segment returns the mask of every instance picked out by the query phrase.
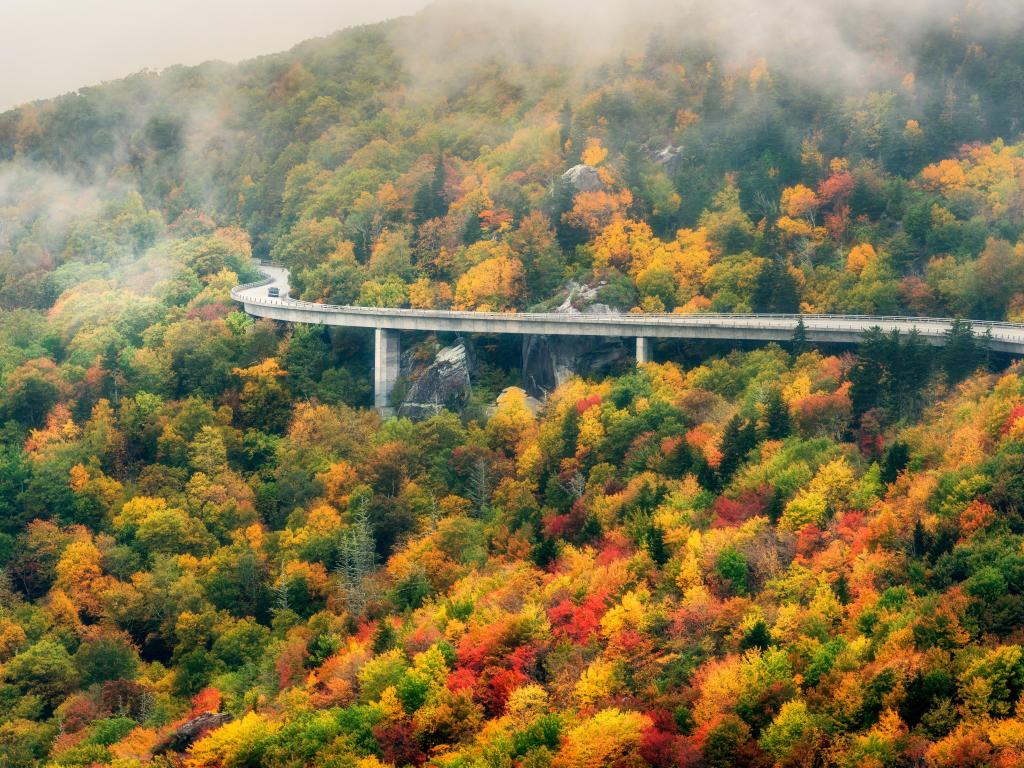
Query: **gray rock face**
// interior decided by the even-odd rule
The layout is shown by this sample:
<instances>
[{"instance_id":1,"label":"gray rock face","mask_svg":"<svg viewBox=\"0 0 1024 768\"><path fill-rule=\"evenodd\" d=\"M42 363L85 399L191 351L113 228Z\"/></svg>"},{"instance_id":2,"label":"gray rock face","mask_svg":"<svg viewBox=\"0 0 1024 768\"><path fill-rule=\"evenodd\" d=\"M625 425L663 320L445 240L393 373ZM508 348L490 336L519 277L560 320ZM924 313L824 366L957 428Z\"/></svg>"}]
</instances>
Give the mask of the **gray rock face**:
<instances>
[{"instance_id":1,"label":"gray rock face","mask_svg":"<svg viewBox=\"0 0 1024 768\"><path fill-rule=\"evenodd\" d=\"M153 754L159 755L171 752L176 753L184 752L196 741L210 731L232 720L232 715L224 713L205 712L185 722L165 737L154 749Z\"/></svg>"},{"instance_id":2,"label":"gray rock face","mask_svg":"<svg viewBox=\"0 0 1024 768\"><path fill-rule=\"evenodd\" d=\"M573 280L568 282L565 287L566 296L562 303L552 311L567 314L620 314L619 310L609 305L597 301L598 291L606 283L602 282L592 286L579 283Z\"/></svg>"},{"instance_id":3,"label":"gray rock face","mask_svg":"<svg viewBox=\"0 0 1024 768\"><path fill-rule=\"evenodd\" d=\"M599 177L598 171L595 167L584 164L579 164L567 170L562 176L563 180L573 184L579 192L592 192L600 190L604 188L604 184Z\"/></svg>"},{"instance_id":4,"label":"gray rock face","mask_svg":"<svg viewBox=\"0 0 1024 768\"><path fill-rule=\"evenodd\" d=\"M399 416L417 420L427 419L445 409L458 411L467 403L471 392L470 373L472 365L470 353L464 341L460 339L454 344L438 351L429 365L407 371L408 388L398 411Z\"/></svg>"},{"instance_id":5,"label":"gray rock face","mask_svg":"<svg viewBox=\"0 0 1024 768\"><path fill-rule=\"evenodd\" d=\"M629 347L620 338L554 336L525 336L523 343L522 366L524 386L529 395L541 398L577 373L602 372L627 364L632 359ZM601 285L591 286L572 281L566 285L566 296L563 302L552 311L567 314L620 314L619 310L595 300Z\"/></svg>"},{"instance_id":6,"label":"gray rock face","mask_svg":"<svg viewBox=\"0 0 1024 768\"><path fill-rule=\"evenodd\" d=\"M624 341L617 338L552 336L525 336L523 344L523 369L524 387L529 394L541 399L575 374L586 375L590 373L605 372L629 365L632 361L632 352Z\"/></svg>"},{"instance_id":7,"label":"gray rock face","mask_svg":"<svg viewBox=\"0 0 1024 768\"><path fill-rule=\"evenodd\" d=\"M653 161L661 165L673 165L677 159L682 155L683 150L683 146L674 146L670 144L659 150L655 150L650 153Z\"/></svg>"}]
</instances>

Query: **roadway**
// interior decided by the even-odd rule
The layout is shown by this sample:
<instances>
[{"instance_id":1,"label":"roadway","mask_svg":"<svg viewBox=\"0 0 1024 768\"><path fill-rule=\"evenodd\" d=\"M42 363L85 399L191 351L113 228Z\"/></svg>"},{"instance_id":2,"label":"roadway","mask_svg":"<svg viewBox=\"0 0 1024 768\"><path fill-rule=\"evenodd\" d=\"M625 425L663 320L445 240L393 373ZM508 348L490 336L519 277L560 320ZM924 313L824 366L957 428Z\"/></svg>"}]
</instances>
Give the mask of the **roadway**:
<instances>
[{"instance_id":1,"label":"roadway","mask_svg":"<svg viewBox=\"0 0 1024 768\"><path fill-rule=\"evenodd\" d=\"M916 329L929 343L942 344L953 320L946 318L844 315L746 314L655 314L509 313L381 308L331 305L300 301L289 296L288 273L285 268L264 266L260 269L267 277L260 282L236 287L230 294L250 315L291 322L404 331L436 331L460 333L501 333L549 335L783 341L791 339L799 319L803 318L808 340L815 342L857 343L864 331L873 327L907 333ZM971 321L974 331L980 335L991 329L993 350L1024 356L1024 324L982 321ZM281 298L271 298L267 292L272 287L278 288Z\"/></svg>"}]
</instances>

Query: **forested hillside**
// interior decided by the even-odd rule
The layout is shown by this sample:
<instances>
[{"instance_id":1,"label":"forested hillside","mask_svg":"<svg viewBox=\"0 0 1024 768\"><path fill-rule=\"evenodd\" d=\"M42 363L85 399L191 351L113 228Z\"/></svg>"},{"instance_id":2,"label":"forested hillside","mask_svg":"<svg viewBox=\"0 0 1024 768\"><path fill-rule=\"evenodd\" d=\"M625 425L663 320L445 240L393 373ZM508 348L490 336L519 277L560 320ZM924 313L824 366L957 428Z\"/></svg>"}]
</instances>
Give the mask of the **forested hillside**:
<instances>
[{"instance_id":1,"label":"forested hillside","mask_svg":"<svg viewBox=\"0 0 1024 768\"><path fill-rule=\"evenodd\" d=\"M229 299L230 286L255 277L254 257L283 261L302 298L339 303L513 311L563 304L570 286L620 311L895 313L1024 321L1024 25L999 2L975 2L912 18L855 2L842 18L846 47L736 48L684 14L648 19L615 40L593 33L574 44L540 17L510 7L442 3L410 18L338 33L259 60L148 72L0 114L0 768L179 765L189 768L725 766L1017 766L1024 756L1024 372L957 323L943 348L871 331L855 349L811 349L799 335L783 347L665 346L659 360L613 376L573 377L537 408L514 385L520 360L497 341L482 340L472 399L462 412L384 421L368 407L370 360L366 333L254 321Z\"/></svg>"}]
</instances>

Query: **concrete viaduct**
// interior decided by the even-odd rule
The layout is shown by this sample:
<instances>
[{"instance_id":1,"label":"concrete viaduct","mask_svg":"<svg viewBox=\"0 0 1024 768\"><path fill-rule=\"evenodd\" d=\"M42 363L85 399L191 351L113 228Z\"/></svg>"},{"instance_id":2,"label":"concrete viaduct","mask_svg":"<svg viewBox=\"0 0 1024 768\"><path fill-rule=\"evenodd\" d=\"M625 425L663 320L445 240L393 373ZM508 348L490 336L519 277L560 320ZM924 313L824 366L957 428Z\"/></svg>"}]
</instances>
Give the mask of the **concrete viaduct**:
<instances>
[{"instance_id":1,"label":"concrete viaduct","mask_svg":"<svg viewBox=\"0 0 1024 768\"><path fill-rule=\"evenodd\" d=\"M953 321L945 318L833 315L703 314L650 314L508 313L380 308L330 305L302 301L289 297L288 271L282 267L260 266L264 279L232 288L231 295L250 315L288 322L375 329L374 406L386 413L390 396L399 375L400 331L436 331L457 333L635 337L637 363L650 362L652 338L754 341L788 341L802 316L809 342L858 343L863 332L873 327L905 333L915 330L930 344L941 345ZM1014 355L1024 355L1024 324L1000 322L969 321L976 334L991 333L990 349Z\"/></svg>"}]
</instances>

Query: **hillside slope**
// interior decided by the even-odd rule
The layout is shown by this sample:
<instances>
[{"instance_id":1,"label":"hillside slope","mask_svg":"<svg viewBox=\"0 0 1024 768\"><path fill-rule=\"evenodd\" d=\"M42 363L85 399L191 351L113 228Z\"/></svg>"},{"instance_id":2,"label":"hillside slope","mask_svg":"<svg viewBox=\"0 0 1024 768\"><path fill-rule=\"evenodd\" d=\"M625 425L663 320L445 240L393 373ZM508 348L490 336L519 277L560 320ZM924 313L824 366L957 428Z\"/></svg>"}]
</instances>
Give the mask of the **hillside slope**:
<instances>
[{"instance_id":1,"label":"hillside slope","mask_svg":"<svg viewBox=\"0 0 1024 768\"><path fill-rule=\"evenodd\" d=\"M254 276L253 256L284 260L303 298L378 305L513 310L589 299L627 310L897 312L1024 320L1024 165L1021 26L1003 2L881 12L873 3L826 5L808 38L748 36L721 18L633 14L623 32L598 13L555 20L505 6L442 3L413 18L344 32L235 67L217 64L139 75L0 116L0 767L210 768L555 766L1008 766L1024 764L1024 375L958 324L944 348L870 331L856 348L829 355L803 341L751 349L665 344L656 363L568 381L538 410L512 384L520 353L499 339L473 339L473 380L462 412L384 421L368 408L370 356L366 334L253 320L230 299L229 288ZM410 346L410 366L421 368L444 338Z\"/></svg>"},{"instance_id":2,"label":"hillside slope","mask_svg":"<svg viewBox=\"0 0 1024 768\"><path fill-rule=\"evenodd\" d=\"M291 267L306 298L385 305L516 308L543 302L569 277L601 275L609 284L606 298L624 308L714 310L774 309L1015 317L1021 312L1021 256L1012 252L1022 228L1019 92L1024 86L1017 20L999 5L976 4L920 19L911 31L885 12L846 20L850 45L864 49L853 81L809 39L807 50L734 52L723 35L695 39L669 17L655 32L573 45L549 22L502 6L441 4L411 18L341 33L235 67L213 64L138 76L0 115L0 159L55 172L89 185L135 188L176 233L208 225L240 227L250 236L256 256L278 258ZM43 274L61 263L94 260L86 244L55 243L27 229L6 235L6 252L22 249L17 304L46 305ZM562 178L582 162L588 181L583 188Z\"/></svg>"}]
</instances>

